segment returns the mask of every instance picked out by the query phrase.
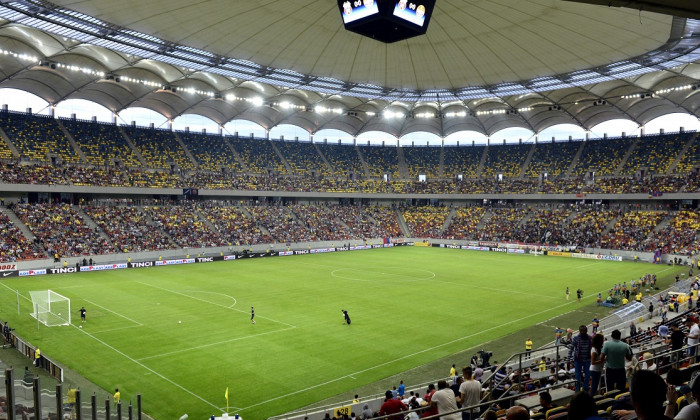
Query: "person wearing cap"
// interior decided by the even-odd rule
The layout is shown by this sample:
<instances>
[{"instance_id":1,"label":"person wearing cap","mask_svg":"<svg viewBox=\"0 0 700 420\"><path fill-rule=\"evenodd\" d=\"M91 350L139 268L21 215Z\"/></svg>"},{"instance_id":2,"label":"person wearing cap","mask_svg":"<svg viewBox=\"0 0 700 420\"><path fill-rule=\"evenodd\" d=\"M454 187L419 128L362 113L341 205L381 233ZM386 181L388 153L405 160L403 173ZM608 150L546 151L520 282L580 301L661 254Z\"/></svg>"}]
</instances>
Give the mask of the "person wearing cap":
<instances>
[{"instance_id":1,"label":"person wearing cap","mask_svg":"<svg viewBox=\"0 0 700 420\"><path fill-rule=\"evenodd\" d=\"M682 408L674 418L677 420L697 420L700 416L700 407L697 402L700 398L700 381L699 376L695 376L691 381L689 385L689 390L695 401L691 404L689 404ZM684 391L688 392L688 389L683 389L683 386L678 392L674 386L669 386L667 392L668 404L666 410L666 416L672 415L673 410L676 406L676 402L679 397L684 394Z\"/></svg>"}]
</instances>

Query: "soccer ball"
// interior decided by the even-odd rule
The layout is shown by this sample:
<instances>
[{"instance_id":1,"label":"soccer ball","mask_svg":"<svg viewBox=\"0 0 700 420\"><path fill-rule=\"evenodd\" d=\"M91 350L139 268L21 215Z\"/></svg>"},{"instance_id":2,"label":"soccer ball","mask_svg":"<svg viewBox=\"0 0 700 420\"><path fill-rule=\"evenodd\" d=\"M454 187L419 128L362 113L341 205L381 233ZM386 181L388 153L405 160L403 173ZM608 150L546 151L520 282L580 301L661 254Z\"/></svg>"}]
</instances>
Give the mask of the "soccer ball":
<instances>
[{"instance_id":1,"label":"soccer ball","mask_svg":"<svg viewBox=\"0 0 700 420\"><path fill-rule=\"evenodd\" d=\"M181 324L182 322L183 321L178 321L178 324Z\"/></svg>"},{"instance_id":2,"label":"soccer ball","mask_svg":"<svg viewBox=\"0 0 700 420\"><path fill-rule=\"evenodd\" d=\"M61 316L61 313L58 313L58 316Z\"/></svg>"},{"instance_id":3,"label":"soccer ball","mask_svg":"<svg viewBox=\"0 0 700 420\"><path fill-rule=\"evenodd\" d=\"M256 321L254 320L253 319L252 324L256 324Z\"/></svg>"},{"instance_id":4,"label":"soccer ball","mask_svg":"<svg viewBox=\"0 0 700 420\"><path fill-rule=\"evenodd\" d=\"M81 325L78 327L81 329L84 327Z\"/></svg>"}]
</instances>

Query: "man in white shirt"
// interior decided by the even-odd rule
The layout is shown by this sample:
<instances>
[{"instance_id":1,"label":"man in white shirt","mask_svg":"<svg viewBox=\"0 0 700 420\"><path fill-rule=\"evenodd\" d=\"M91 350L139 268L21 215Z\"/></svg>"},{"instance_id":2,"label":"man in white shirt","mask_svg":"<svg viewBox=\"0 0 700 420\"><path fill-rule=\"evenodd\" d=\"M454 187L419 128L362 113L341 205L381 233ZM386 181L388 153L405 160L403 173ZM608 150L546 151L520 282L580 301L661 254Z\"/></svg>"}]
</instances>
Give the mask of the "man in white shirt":
<instances>
[{"instance_id":1,"label":"man in white shirt","mask_svg":"<svg viewBox=\"0 0 700 420\"><path fill-rule=\"evenodd\" d=\"M696 347L694 347L698 344L700 337L700 327L694 318L688 317L686 320L686 325L689 325L690 330L687 336L688 354L693 357L696 353Z\"/></svg>"},{"instance_id":2,"label":"man in white shirt","mask_svg":"<svg viewBox=\"0 0 700 420\"><path fill-rule=\"evenodd\" d=\"M438 390L433 395L431 399L431 405L436 406L440 415L441 420L461 420L462 416L459 412L446 415L442 414L454 411L458 409L454 392L449 388L446 381L440 380L438 383Z\"/></svg>"},{"instance_id":3,"label":"man in white shirt","mask_svg":"<svg viewBox=\"0 0 700 420\"><path fill-rule=\"evenodd\" d=\"M466 407L473 406L479 403L481 398L481 389L482 391L481 383L472 377L472 367L468 366L463 369L464 382L460 386L459 390L460 394L458 401L463 408ZM477 407L471 416L469 412L465 412L463 416L464 420L476 419L479 415L479 411Z\"/></svg>"}]
</instances>

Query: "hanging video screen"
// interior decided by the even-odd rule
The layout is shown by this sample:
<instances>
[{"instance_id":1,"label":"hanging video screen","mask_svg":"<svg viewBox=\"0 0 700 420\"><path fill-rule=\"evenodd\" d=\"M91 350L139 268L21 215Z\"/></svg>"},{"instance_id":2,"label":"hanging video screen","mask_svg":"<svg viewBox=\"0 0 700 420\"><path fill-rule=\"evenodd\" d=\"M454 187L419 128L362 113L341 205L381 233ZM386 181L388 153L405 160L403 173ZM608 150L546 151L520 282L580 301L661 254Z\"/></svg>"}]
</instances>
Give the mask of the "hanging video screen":
<instances>
[{"instance_id":1,"label":"hanging video screen","mask_svg":"<svg viewBox=\"0 0 700 420\"><path fill-rule=\"evenodd\" d=\"M422 27L424 25L426 18L426 12L428 11L429 1L425 0L398 0L394 8L393 15L414 24Z\"/></svg>"},{"instance_id":2,"label":"hanging video screen","mask_svg":"<svg viewBox=\"0 0 700 420\"><path fill-rule=\"evenodd\" d=\"M342 13L344 24L346 24L378 14L379 10L376 0L347 0L342 3Z\"/></svg>"}]
</instances>

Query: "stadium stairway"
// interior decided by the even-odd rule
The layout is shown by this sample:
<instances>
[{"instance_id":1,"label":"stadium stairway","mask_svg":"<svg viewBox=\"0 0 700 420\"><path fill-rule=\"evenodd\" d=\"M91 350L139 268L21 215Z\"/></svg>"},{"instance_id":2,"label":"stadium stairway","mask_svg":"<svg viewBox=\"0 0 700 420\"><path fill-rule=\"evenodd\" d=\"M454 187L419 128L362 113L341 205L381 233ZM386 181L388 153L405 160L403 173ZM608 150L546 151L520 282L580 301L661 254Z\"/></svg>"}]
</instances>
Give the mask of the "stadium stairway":
<instances>
[{"instance_id":1,"label":"stadium stairway","mask_svg":"<svg viewBox=\"0 0 700 420\"><path fill-rule=\"evenodd\" d=\"M399 210L395 210L395 216L397 219L399 226L401 229L404 237L411 237L411 233L404 219Z\"/></svg>"},{"instance_id":2,"label":"stadium stairway","mask_svg":"<svg viewBox=\"0 0 700 420\"><path fill-rule=\"evenodd\" d=\"M29 241L34 241L36 237L28 227L19 219L17 215L8 208L4 206L0 206L0 210L5 214L16 227L20 229L20 230Z\"/></svg>"},{"instance_id":3,"label":"stadium stairway","mask_svg":"<svg viewBox=\"0 0 700 420\"><path fill-rule=\"evenodd\" d=\"M214 225L199 209L194 209L194 213L202 223L208 227L212 232L218 232L217 228Z\"/></svg>"},{"instance_id":4,"label":"stadium stairway","mask_svg":"<svg viewBox=\"0 0 700 420\"><path fill-rule=\"evenodd\" d=\"M489 147L491 146L485 146L484 149L480 159L479 164L476 171L476 178L481 178L481 175L488 155Z\"/></svg>"},{"instance_id":5,"label":"stadium stairway","mask_svg":"<svg viewBox=\"0 0 700 420\"><path fill-rule=\"evenodd\" d=\"M451 225L453 217L455 214L457 210L456 208L451 208L448 214L445 219L445 221L441 227L440 230L439 234L442 236L449 226Z\"/></svg>"},{"instance_id":6,"label":"stadium stairway","mask_svg":"<svg viewBox=\"0 0 700 420\"><path fill-rule=\"evenodd\" d=\"M640 139L638 138L637 138L628 149L623 156L617 168L615 169L614 174L616 176L620 176L620 174L625 165L632 153L636 148L639 143Z\"/></svg>"},{"instance_id":7,"label":"stadium stairway","mask_svg":"<svg viewBox=\"0 0 700 420\"><path fill-rule=\"evenodd\" d=\"M677 214L677 212L668 212L668 214L657 226L652 229L652 232L658 232L662 231L665 227L669 225L671 221Z\"/></svg>"},{"instance_id":8,"label":"stadium stairway","mask_svg":"<svg viewBox=\"0 0 700 420\"><path fill-rule=\"evenodd\" d=\"M364 176L365 179L369 179L370 175L369 168L360 150L361 149L356 146L355 145L355 149L358 155L363 168Z\"/></svg>"},{"instance_id":9,"label":"stadium stairway","mask_svg":"<svg viewBox=\"0 0 700 420\"><path fill-rule=\"evenodd\" d=\"M173 132L174 137L177 142L183 150L186 156L193 164L195 168L199 168L199 164L180 137L178 135L176 132Z\"/></svg>"},{"instance_id":10,"label":"stadium stairway","mask_svg":"<svg viewBox=\"0 0 700 420\"><path fill-rule=\"evenodd\" d=\"M487 210L484 214L479 222L475 228L475 235L477 235L477 237L487 221L491 218L493 214L490 210Z\"/></svg>"},{"instance_id":11,"label":"stadium stairway","mask_svg":"<svg viewBox=\"0 0 700 420\"><path fill-rule=\"evenodd\" d=\"M531 147L525 160L521 166L520 169L519 173L516 179L523 179L526 173L526 171L531 162L535 152L536 151L537 143L536 143L531 146Z\"/></svg>"},{"instance_id":12,"label":"stadium stairway","mask_svg":"<svg viewBox=\"0 0 700 420\"><path fill-rule=\"evenodd\" d=\"M11 150L13 157L17 158L21 155L17 149L13 143L9 138L3 129L0 126L0 137L8 147Z\"/></svg>"},{"instance_id":13,"label":"stadium stairway","mask_svg":"<svg viewBox=\"0 0 700 420\"><path fill-rule=\"evenodd\" d=\"M698 134L690 137L676 157L667 170L665 174L668 175L672 174L675 170L679 162L681 161L697 138L698 138Z\"/></svg>"},{"instance_id":14,"label":"stadium stairway","mask_svg":"<svg viewBox=\"0 0 700 420\"><path fill-rule=\"evenodd\" d=\"M565 179L566 178L570 177L571 173L576 166L576 165L582 154L586 143L582 141L581 144L573 158L564 175Z\"/></svg>"},{"instance_id":15,"label":"stadium stairway","mask_svg":"<svg viewBox=\"0 0 700 420\"><path fill-rule=\"evenodd\" d=\"M439 162L438 169L438 176L441 178L445 177L444 176L444 161L445 153L444 140L443 143L443 147L440 148Z\"/></svg>"},{"instance_id":16,"label":"stadium stairway","mask_svg":"<svg viewBox=\"0 0 700 420\"><path fill-rule=\"evenodd\" d=\"M403 179L409 179L409 173L408 166L406 162L402 147L397 147L397 152L399 171L400 177Z\"/></svg>"},{"instance_id":17,"label":"stadium stairway","mask_svg":"<svg viewBox=\"0 0 700 420\"><path fill-rule=\"evenodd\" d=\"M610 233L622 216L618 216L616 217L615 217L606 225L601 233L601 237Z\"/></svg>"},{"instance_id":18,"label":"stadium stairway","mask_svg":"<svg viewBox=\"0 0 700 420\"><path fill-rule=\"evenodd\" d=\"M225 136L223 139L225 144L235 157L236 161L240 166L243 172L249 173L249 168L241 157L237 150L235 148Z\"/></svg>"},{"instance_id":19,"label":"stadium stairway","mask_svg":"<svg viewBox=\"0 0 700 420\"><path fill-rule=\"evenodd\" d=\"M117 244L113 243L108 235L97 225L95 221L86 214L80 206L74 205L72 207L78 215L80 215L88 226L94 231L99 234L102 239L116 247Z\"/></svg>"},{"instance_id":20,"label":"stadium stairway","mask_svg":"<svg viewBox=\"0 0 700 420\"><path fill-rule=\"evenodd\" d=\"M337 175L334 169L329 162L318 146L318 144L316 143L312 143L313 146L315 150L321 158L324 164L332 174Z\"/></svg>"},{"instance_id":21,"label":"stadium stairway","mask_svg":"<svg viewBox=\"0 0 700 420\"><path fill-rule=\"evenodd\" d=\"M168 239L169 244L176 248L180 248L180 245L163 229L154 221L146 211L143 206L137 206L138 210L142 214L143 218L147 223L147 224L155 229L160 230L164 236Z\"/></svg>"},{"instance_id":22,"label":"stadium stairway","mask_svg":"<svg viewBox=\"0 0 700 420\"><path fill-rule=\"evenodd\" d=\"M56 123L68 141L71 146L76 152L80 158L82 162L87 162L87 159L84 153L75 140L71 134L66 128L63 124L60 119L55 119Z\"/></svg>"},{"instance_id":23,"label":"stadium stairway","mask_svg":"<svg viewBox=\"0 0 700 420\"><path fill-rule=\"evenodd\" d=\"M271 141L268 139L273 149L282 162L288 174L293 176L294 172L286 159L277 147L274 141Z\"/></svg>"},{"instance_id":24,"label":"stadium stairway","mask_svg":"<svg viewBox=\"0 0 700 420\"><path fill-rule=\"evenodd\" d=\"M118 127L118 129L120 133L123 137L125 141L133 152L139 161L141 165L141 167L146 168L147 166L145 162L146 162L143 156L140 152L135 146L130 138L127 134L123 129L122 127Z\"/></svg>"}]
</instances>

